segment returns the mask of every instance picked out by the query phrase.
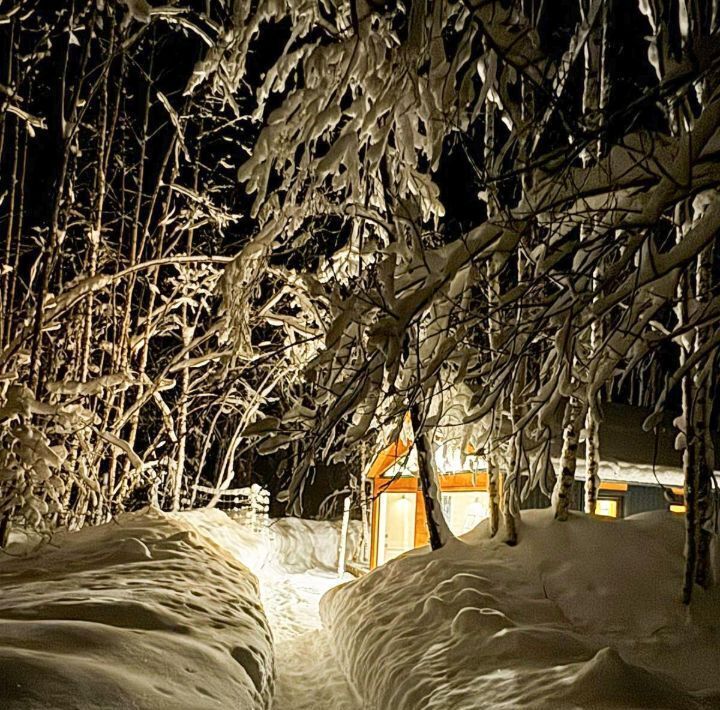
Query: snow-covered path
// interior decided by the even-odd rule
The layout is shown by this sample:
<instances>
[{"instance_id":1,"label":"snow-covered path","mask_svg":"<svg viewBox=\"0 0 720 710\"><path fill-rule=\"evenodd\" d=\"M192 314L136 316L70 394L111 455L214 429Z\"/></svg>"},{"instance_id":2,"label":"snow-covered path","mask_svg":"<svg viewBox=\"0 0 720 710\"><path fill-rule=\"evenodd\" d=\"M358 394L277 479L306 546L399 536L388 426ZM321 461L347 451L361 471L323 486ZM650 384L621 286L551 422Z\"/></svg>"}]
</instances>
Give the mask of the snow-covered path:
<instances>
[{"instance_id":1,"label":"snow-covered path","mask_svg":"<svg viewBox=\"0 0 720 710\"><path fill-rule=\"evenodd\" d=\"M340 583L336 576L317 570L296 574L260 574L261 596L275 641L277 675L275 705L276 710L355 710L361 707L338 665L331 648L330 640L321 625L318 609L319 599L326 590Z\"/></svg>"},{"instance_id":2,"label":"snow-covered path","mask_svg":"<svg viewBox=\"0 0 720 710\"><path fill-rule=\"evenodd\" d=\"M183 517L191 520L198 530L227 550L251 570L259 579L261 600L274 638L277 677L274 710L360 710L362 706L353 689L348 683L334 656L330 639L322 625L319 614L319 601L325 592L352 577L348 575L342 580L332 570L332 557L338 546L323 535L328 532L318 528L324 524L311 521L284 521L259 535L234 522L221 513L205 511L201 514L183 513Z\"/></svg>"}]
</instances>

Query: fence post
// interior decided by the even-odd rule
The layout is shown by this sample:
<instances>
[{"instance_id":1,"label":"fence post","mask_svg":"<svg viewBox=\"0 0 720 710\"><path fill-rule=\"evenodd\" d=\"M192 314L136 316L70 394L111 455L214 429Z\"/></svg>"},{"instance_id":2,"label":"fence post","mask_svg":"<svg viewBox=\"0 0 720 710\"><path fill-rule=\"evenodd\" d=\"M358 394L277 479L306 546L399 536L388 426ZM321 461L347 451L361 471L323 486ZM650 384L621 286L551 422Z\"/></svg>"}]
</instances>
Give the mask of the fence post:
<instances>
[{"instance_id":1,"label":"fence post","mask_svg":"<svg viewBox=\"0 0 720 710\"><path fill-rule=\"evenodd\" d=\"M342 524L339 543L338 566L338 577L341 577L345 572L345 561L347 545L347 539L350 515L350 502L351 496L348 495L344 500L343 507L343 513Z\"/></svg>"}]
</instances>

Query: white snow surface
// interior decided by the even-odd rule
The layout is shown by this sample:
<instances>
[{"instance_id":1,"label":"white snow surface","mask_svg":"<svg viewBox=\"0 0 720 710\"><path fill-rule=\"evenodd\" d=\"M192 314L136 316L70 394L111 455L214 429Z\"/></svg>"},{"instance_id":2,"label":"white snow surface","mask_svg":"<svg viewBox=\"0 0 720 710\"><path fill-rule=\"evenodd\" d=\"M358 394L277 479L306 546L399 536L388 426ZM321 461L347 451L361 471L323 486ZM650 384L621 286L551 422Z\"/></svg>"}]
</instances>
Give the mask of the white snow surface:
<instances>
[{"instance_id":1,"label":"white snow surface","mask_svg":"<svg viewBox=\"0 0 720 710\"><path fill-rule=\"evenodd\" d=\"M335 643L339 662L362 697L364 710L466 710L484 708L718 708L720 699L720 590L696 593L690 612L681 603L683 528L681 517L664 512L644 514L623 520L606 520L575 514L566 523L554 521L550 511L524 511L516 548L488 538L487 523L435 553L425 548L407 553L364 577L329 592L321 602L321 615Z\"/></svg>"},{"instance_id":2,"label":"white snow surface","mask_svg":"<svg viewBox=\"0 0 720 710\"><path fill-rule=\"evenodd\" d=\"M34 543L16 531L15 555L0 560L0 707L4 709L92 708L187 709L359 710L361 706L332 655L332 647L319 619L319 600L326 591L352 577L337 577L340 523L282 519L259 531L240 524L218 510L201 510L169 515L151 510L120 516L115 522L76 533L57 535L50 544L24 557L19 552ZM352 523L348 538L348 558L358 541L359 527Z\"/></svg>"},{"instance_id":3,"label":"white snow surface","mask_svg":"<svg viewBox=\"0 0 720 710\"><path fill-rule=\"evenodd\" d=\"M74 533L57 535L51 543L27 557L4 557L0 562L0 707L10 710L50 708L130 708L151 710L233 708L252 710L271 707L274 683L271 634L259 599L257 580L246 567L182 516L169 516L153 510L122 515L112 523Z\"/></svg>"},{"instance_id":4,"label":"white snow surface","mask_svg":"<svg viewBox=\"0 0 720 710\"><path fill-rule=\"evenodd\" d=\"M237 524L219 511L202 510L183 513L182 517L225 548L228 552L252 569L259 579L261 599L274 637L277 674L274 710L358 710L362 708L356 693L337 664L327 632L322 627L319 614L319 603L323 593L353 578L349 575L337 577L340 523L289 518L274 520L267 528L256 531ZM348 534L347 558L351 558L359 539L359 525L352 521Z\"/></svg>"}]
</instances>

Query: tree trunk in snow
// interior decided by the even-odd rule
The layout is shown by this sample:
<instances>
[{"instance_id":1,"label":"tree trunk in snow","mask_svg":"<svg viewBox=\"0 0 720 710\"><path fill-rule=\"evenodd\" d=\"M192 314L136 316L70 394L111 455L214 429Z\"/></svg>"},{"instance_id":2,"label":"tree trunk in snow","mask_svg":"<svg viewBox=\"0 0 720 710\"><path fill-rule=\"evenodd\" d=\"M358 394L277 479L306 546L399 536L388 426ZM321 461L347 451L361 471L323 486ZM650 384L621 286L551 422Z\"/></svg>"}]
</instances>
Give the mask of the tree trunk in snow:
<instances>
[{"instance_id":1,"label":"tree trunk in snow","mask_svg":"<svg viewBox=\"0 0 720 710\"><path fill-rule=\"evenodd\" d=\"M688 373L681 379L682 415L677 425L684 438L683 469L684 482L683 491L685 510L685 565L682 592L682 603L689 604L692 598L697 563L698 513L697 490L698 479L696 438L695 431L694 383L692 374ZM689 318L689 304L691 296L690 280L686 271L680 275L677 290L677 301L676 314L679 326L686 324ZM691 337L688 333L680 341L680 366L684 366L693 344ZM676 210L676 226L678 243L683 237L683 213L678 206Z\"/></svg>"},{"instance_id":2,"label":"tree trunk in snow","mask_svg":"<svg viewBox=\"0 0 720 710\"><path fill-rule=\"evenodd\" d=\"M499 477L500 473L497 463L496 453L494 452L489 455L487 460L488 466L488 481L490 537L494 537L498 533L500 515L499 496Z\"/></svg>"},{"instance_id":3,"label":"tree trunk in snow","mask_svg":"<svg viewBox=\"0 0 720 710\"><path fill-rule=\"evenodd\" d=\"M361 443L360 448L359 496L361 513L362 529L362 536L360 545L361 555L361 561L366 562L369 558L369 550L371 535L369 520L370 517L366 485L367 447L365 443Z\"/></svg>"},{"instance_id":4,"label":"tree trunk in snow","mask_svg":"<svg viewBox=\"0 0 720 710\"><path fill-rule=\"evenodd\" d=\"M603 116L602 112L607 104L609 88L607 80L606 53L607 48L608 7L610 0L606 0L600 12L600 16L587 38L584 48L583 116L598 128L602 128ZM596 509L600 481L599 472L600 417L592 386L591 378L588 372L587 397L585 463L584 509L587 514L594 514ZM598 354L602 340L602 324L600 319L596 317L591 321L586 362L590 363ZM583 164L587 166L595 159L599 159L603 151L602 140L597 140L587 147L583 155ZM596 227L591 221L582 225L580 239L584 242L591 242L595 239ZM594 290L602 277L601 259L593 270L591 284ZM580 6L583 19L588 22L592 4L586 0L581 0Z\"/></svg>"},{"instance_id":5,"label":"tree trunk in snow","mask_svg":"<svg viewBox=\"0 0 720 710\"><path fill-rule=\"evenodd\" d=\"M522 403L523 394L527 380L527 366L526 361L522 360L516 369L512 390L510 394L510 421L514 433L508 445L506 460L507 468L502 495L502 505L506 544L513 546L517 543L517 521L520 515L519 494L519 485L523 458L522 453L523 440L522 431L516 431L518 421L524 412ZM523 261L518 256L518 279L522 279L524 267Z\"/></svg>"},{"instance_id":6,"label":"tree trunk in snow","mask_svg":"<svg viewBox=\"0 0 720 710\"><path fill-rule=\"evenodd\" d=\"M507 485L502 492L502 507L504 528L505 532L504 542L511 546L517 545L517 530L518 506L517 484L519 472L520 449L522 438L518 432L509 443L509 454L507 458L508 474L505 478Z\"/></svg>"},{"instance_id":7,"label":"tree trunk in snow","mask_svg":"<svg viewBox=\"0 0 720 710\"><path fill-rule=\"evenodd\" d=\"M344 498L343 505L343 514L340 534L338 556L338 577L342 577L345 572L346 566L347 542L348 531L349 527L350 513L351 496L349 495Z\"/></svg>"},{"instance_id":8,"label":"tree trunk in snow","mask_svg":"<svg viewBox=\"0 0 720 710\"><path fill-rule=\"evenodd\" d=\"M0 515L0 549L4 549L6 546L8 541L10 529L10 511L6 511Z\"/></svg>"},{"instance_id":9,"label":"tree trunk in snow","mask_svg":"<svg viewBox=\"0 0 720 710\"><path fill-rule=\"evenodd\" d=\"M174 474L171 480L171 491L172 511L178 511L181 506L181 496L183 488L183 482L185 475L186 449L188 434L188 406L190 382L189 367L184 366L180 374L180 393L178 407L178 440ZM194 333L194 328L188 324L187 308L184 304L181 310L183 346L187 348L192 340ZM186 363L189 359L189 354L185 353L184 359Z\"/></svg>"},{"instance_id":10,"label":"tree trunk in snow","mask_svg":"<svg viewBox=\"0 0 720 710\"><path fill-rule=\"evenodd\" d=\"M493 417L492 428L488 442L489 453L487 457L488 469L489 516L490 530L490 537L494 537L498 532L500 519L500 506L499 489L500 473L499 462L501 458L498 452L501 411L496 411ZM488 335L491 352L493 356L498 352L499 326L494 310L499 300L500 288L500 281L494 260L490 259L487 268ZM490 101L486 101L485 108L484 151L484 159L486 178L489 178L489 168L495 157L495 105ZM487 211L488 219L492 219L497 213L495 189L491 187L491 182L487 179Z\"/></svg>"},{"instance_id":11,"label":"tree trunk in snow","mask_svg":"<svg viewBox=\"0 0 720 710\"><path fill-rule=\"evenodd\" d=\"M696 458L695 435L692 418L692 401L693 395L692 378L687 374L682 380L682 392L683 428L685 439L685 447L683 457L683 463L684 485L683 489L684 501L686 509L685 518L686 537L685 542L685 568L682 595L683 602L688 605L691 601L697 561L697 527L696 522L698 517L697 502L697 467Z\"/></svg>"},{"instance_id":12,"label":"tree trunk in snow","mask_svg":"<svg viewBox=\"0 0 720 710\"><path fill-rule=\"evenodd\" d=\"M695 479L697 500L696 533L697 556L695 574L695 582L704 589L708 588L712 582L711 551L712 534L707 528L711 523L713 511L713 491L714 449L710 426L710 418L713 406L712 387L714 381L712 363L705 360L696 365L694 379L696 397L693 406L693 426L697 448L695 459L696 472ZM713 247L709 246L698 255L696 281L696 301L699 308L706 308L712 289ZM695 341L695 352L706 345L709 334L707 329L697 329Z\"/></svg>"},{"instance_id":13,"label":"tree trunk in snow","mask_svg":"<svg viewBox=\"0 0 720 710\"><path fill-rule=\"evenodd\" d=\"M555 519L562 521L567 520L575 477L579 431L578 433L579 408L577 400L572 396L566 405L563 426L563 441L561 457L561 470L556 482L552 498Z\"/></svg>"},{"instance_id":14,"label":"tree trunk in snow","mask_svg":"<svg viewBox=\"0 0 720 710\"><path fill-rule=\"evenodd\" d=\"M436 550L444 546L453 536L448 527L443 515L440 498L440 490L432 459L432 452L429 437L422 429L423 424L419 404L414 404L410 410L411 421L414 434L414 445L416 449L418 461L418 471L425 511L431 549Z\"/></svg>"},{"instance_id":15,"label":"tree trunk in snow","mask_svg":"<svg viewBox=\"0 0 720 710\"><path fill-rule=\"evenodd\" d=\"M714 466L714 453L709 421L712 408L712 366L703 357L691 370L685 373L681 381L682 415L677 425L684 438L683 471L684 475L685 531L685 565L682 593L683 602L688 605L691 601L695 583L706 589L712 583L711 554L711 532L707 529L712 517L712 474ZM695 313L707 308L712 288L712 271L713 251L710 245L698 255L696 266L695 293L693 293L690 277L686 271L682 273L678 284L676 314L679 328L688 323L691 315L691 303ZM701 351L705 347L708 336L707 329L697 328L693 336L692 331L686 331L680 341L680 362L681 368L693 352ZM682 210L676 209L676 222L679 242L687 228Z\"/></svg>"},{"instance_id":16,"label":"tree trunk in snow","mask_svg":"<svg viewBox=\"0 0 720 710\"><path fill-rule=\"evenodd\" d=\"M596 508L600 481L599 474L599 424L596 416L593 411L593 407L588 407L586 418L585 462L586 476L584 489L585 495L585 513L590 514L595 514Z\"/></svg>"},{"instance_id":17,"label":"tree trunk in snow","mask_svg":"<svg viewBox=\"0 0 720 710\"><path fill-rule=\"evenodd\" d=\"M694 534L696 550L694 581L703 588L708 588L711 582L711 532L703 527L710 521L712 488L711 486L712 466L709 461L708 448L709 438L709 414L707 382L700 382L695 389L695 400L693 404L693 421L692 428L695 439L693 482L695 487L694 512Z\"/></svg>"}]
</instances>

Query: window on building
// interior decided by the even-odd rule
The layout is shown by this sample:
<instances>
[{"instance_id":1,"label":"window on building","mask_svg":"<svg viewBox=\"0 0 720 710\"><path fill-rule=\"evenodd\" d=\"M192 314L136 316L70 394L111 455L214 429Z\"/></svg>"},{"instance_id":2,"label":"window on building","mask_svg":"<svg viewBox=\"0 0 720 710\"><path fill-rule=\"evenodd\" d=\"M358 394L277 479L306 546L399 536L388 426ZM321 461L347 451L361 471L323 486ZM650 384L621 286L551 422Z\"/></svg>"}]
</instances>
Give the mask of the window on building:
<instances>
[{"instance_id":1,"label":"window on building","mask_svg":"<svg viewBox=\"0 0 720 710\"><path fill-rule=\"evenodd\" d=\"M673 495L674 503L670 504L669 508L670 512L680 514L684 514L686 511L686 507L684 504L684 491L682 487L672 487L671 490Z\"/></svg>"},{"instance_id":2,"label":"window on building","mask_svg":"<svg viewBox=\"0 0 720 710\"><path fill-rule=\"evenodd\" d=\"M473 529L484 519L489 516L489 494L484 491L442 491L441 496L442 509L449 528L456 535L461 535Z\"/></svg>"},{"instance_id":3,"label":"window on building","mask_svg":"<svg viewBox=\"0 0 720 710\"><path fill-rule=\"evenodd\" d=\"M621 499L614 497L601 497L597 499L596 510L596 515L601 516L615 518L621 517Z\"/></svg>"}]
</instances>

